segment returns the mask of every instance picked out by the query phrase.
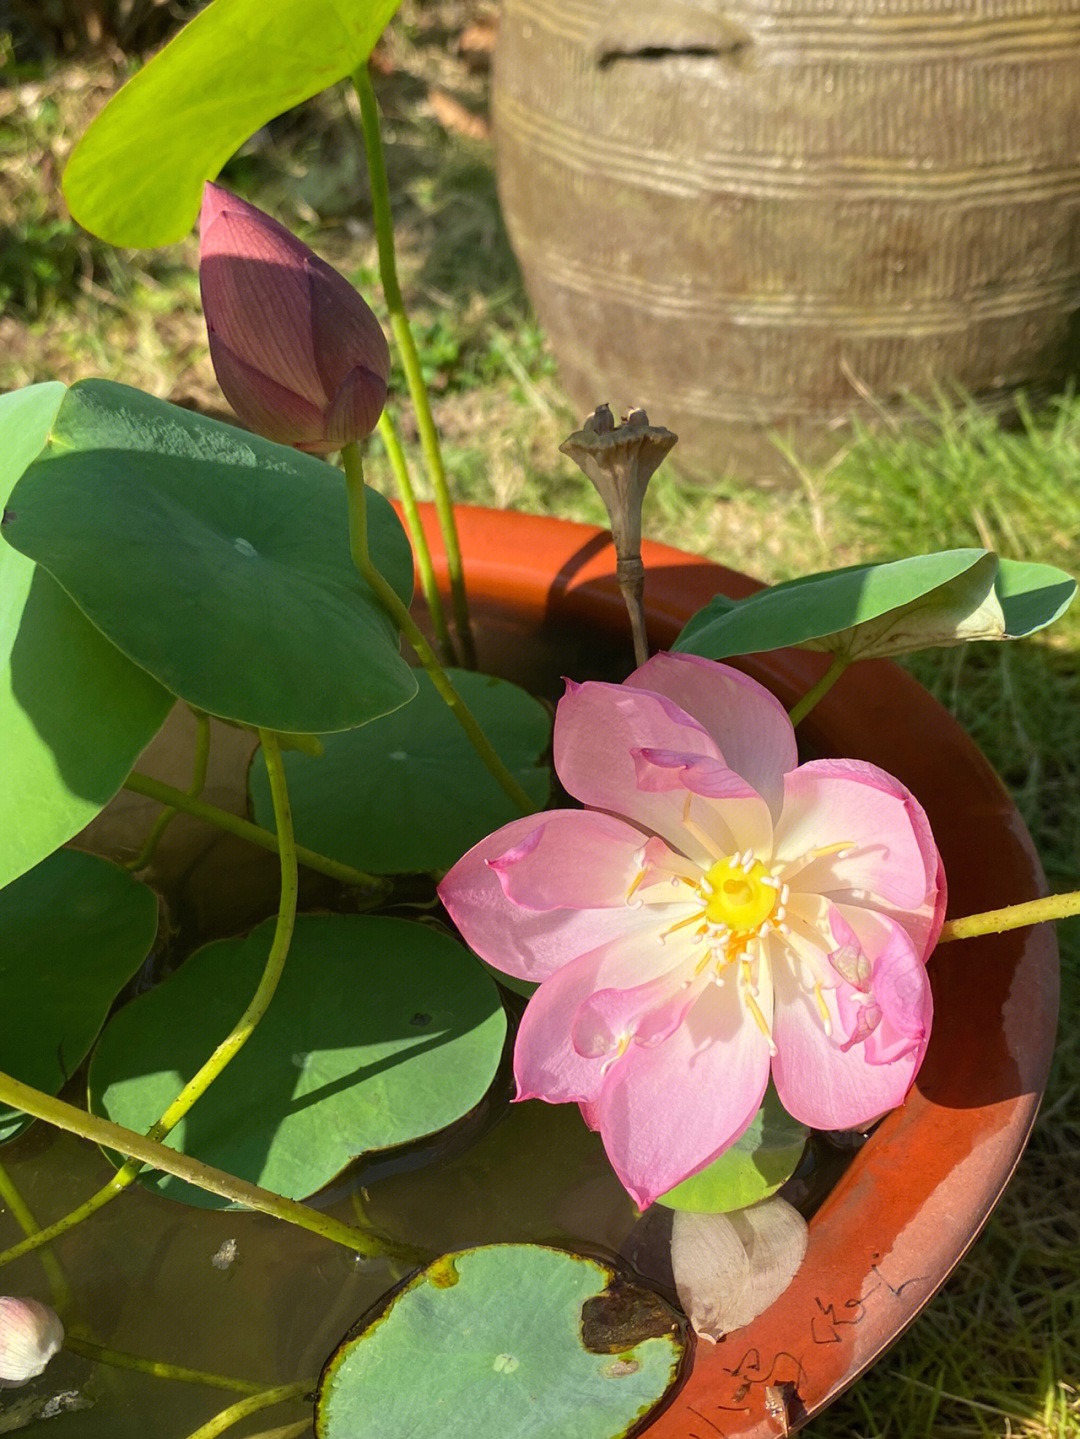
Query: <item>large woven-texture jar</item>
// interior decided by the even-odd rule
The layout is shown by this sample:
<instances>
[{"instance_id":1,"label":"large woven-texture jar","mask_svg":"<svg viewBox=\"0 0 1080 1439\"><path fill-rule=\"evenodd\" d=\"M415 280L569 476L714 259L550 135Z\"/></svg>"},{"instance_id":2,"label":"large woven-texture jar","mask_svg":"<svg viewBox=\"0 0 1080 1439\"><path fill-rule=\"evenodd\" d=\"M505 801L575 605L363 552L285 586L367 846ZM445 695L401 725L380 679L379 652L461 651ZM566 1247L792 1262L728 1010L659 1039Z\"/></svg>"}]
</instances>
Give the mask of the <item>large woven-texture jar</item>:
<instances>
[{"instance_id":1,"label":"large woven-texture jar","mask_svg":"<svg viewBox=\"0 0 1080 1439\"><path fill-rule=\"evenodd\" d=\"M682 437L672 458L703 479L730 471L766 481L786 468L769 434L785 436L807 457L837 447L851 417L955 388L1002 406L1017 387L1044 388L1062 381L1073 366L1080 295L1080 0L666 0L505 0L497 47L493 105L500 194L512 243L571 397L583 413L600 401L640 405Z\"/></svg>"}]
</instances>

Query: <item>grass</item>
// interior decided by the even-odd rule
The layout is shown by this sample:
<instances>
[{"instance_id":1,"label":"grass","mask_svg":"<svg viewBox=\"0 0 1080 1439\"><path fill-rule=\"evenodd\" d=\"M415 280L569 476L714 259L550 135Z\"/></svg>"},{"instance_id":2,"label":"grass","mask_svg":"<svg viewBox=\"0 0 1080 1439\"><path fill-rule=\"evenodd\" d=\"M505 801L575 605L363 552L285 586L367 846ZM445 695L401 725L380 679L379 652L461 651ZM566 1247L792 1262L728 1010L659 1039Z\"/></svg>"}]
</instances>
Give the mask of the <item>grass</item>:
<instances>
[{"instance_id":1,"label":"grass","mask_svg":"<svg viewBox=\"0 0 1080 1439\"><path fill-rule=\"evenodd\" d=\"M567 408L542 334L532 318L498 212L488 143L443 129L432 113L436 89L482 116L486 81L452 53L462 18L461 0L406 5L378 55L402 273L456 493L460 499L604 522L600 501L556 446L582 419ZM843 563L976 543L1080 571L1080 399L1067 394L1008 429L956 396L912 411L912 424L856 435L828 466L811 471L791 456L792 488L765 495L722 475L709 487L687 486L664 467L649 490L645 525L652 536L770 580ZM805 1432L817 1439L972 1439L976 1436L1080 1439L1080 921L1060 926L1063 969L1061 1034L1046 1101L1024 1160L985 1231L942 1292L883 1360ZM116 253L76 231L57 196L57 179L70 146L121 74L107 63L18 64L0 98L0 390L42 379L104 375L224 415L208 360L198 307L193 240L149 255ZM1041 850L1052 888L1076 885L1080 839L1080 617L1080 612L1024 646L974 646L922 655L912 665L919 677L964 723L1005 778ZM377 267L361 156L350 100L333 93L264 130L228 168L225 180L289 222L377 300ZM421 491L416 437L399 403L398 416ZM368 469L373 482L389 487L389 472L375 445Z\"/></svg>"},{"instance_id":2,"label":"grass","mask_svg":"<svg viewBox=\"0 0 1080 1439\"><path fill-rule=\"evenodd\" d=\"M1080 1183L1076 1167L1080 1081L1080 923L1059 925L1062 960L1062 1002L1058 1046L1044 1106L1019 1169L983 1234L945 1288L885 1359L806 1432L819 1437L1019 1435L1074 1437L1080 1433ZM1038 558L1077 572L1080 547L1080 401L1067 394L1036 416L1021 408L1021 426L1007 431L966 403L923 410L924 427L860 437L816 492L826 512L826 533L861 534L861 553L875 558L955 545L986 544L1018 557ZM1080 851L1080 620L1072 613L1051 632L1020 646L973 646L921 655L911 665L921 679L965 724L1006 780L1041 850L1051 888L1074 888Z\"/></svg>"}]
</instances>

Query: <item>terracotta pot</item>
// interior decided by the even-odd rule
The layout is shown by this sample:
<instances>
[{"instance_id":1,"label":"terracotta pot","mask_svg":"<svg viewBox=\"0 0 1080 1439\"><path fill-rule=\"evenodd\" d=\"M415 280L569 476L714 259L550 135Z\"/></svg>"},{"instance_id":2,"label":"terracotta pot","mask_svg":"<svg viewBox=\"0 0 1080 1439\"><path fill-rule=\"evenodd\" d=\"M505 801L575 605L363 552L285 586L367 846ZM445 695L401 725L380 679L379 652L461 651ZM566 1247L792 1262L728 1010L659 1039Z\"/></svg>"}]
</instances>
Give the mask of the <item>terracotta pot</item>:
<instances>
[{"instance_id":1,"label":"terracotta pot","mask_svg":"<svg viewBox=\"0 0 1080 1439\"><path fill-rule=\"evenodd\" d=\"M682 437L672 462L696 477L792 478L768 434L783 433L803 457L839 449L838 425L898 404L909 390L932 403L940 386L959 387L1002 409L1017 386L1054 385L1072 372L1080 297L1080 177L1074 139L1080 95L1080 10L1075 0L948 0L621 0L505 0L500 21L492 103L499 191L512 243L568 391L582 415L601 401L639 405Z\"/></svg>"},{"instance_id":2,"label":"terracotta pot","mask_svg":"<svg viewBox=\"0 0 1080 1439\"><path fill-rule=\"evenodd\" d=\"M699 1342L685 1384L648 1429L650 1439L704 1439L717 1433L775 1439L780 1425L766 1410L766 1387L788 1384L792 1425L823 1408L864 1371L919 1313L973 1242L1013 1171L1031 1128L1048 1073L1057 1018L1058 966L1054 928L1045 926L941 946L930 960L936 1019L927 1056L906 1103L884 1120L811 1220L808 1256L787 1293L753 1323L716 1347ZM1030 836L998 777L960 726L909 675L887 661L855 665L803 723L799 737L817 751L873 761L907 783L925 807L944 857L953 916L1038 897L1045 882ZM482 665L561 693L557 674L623 676L633 667L626 618L614 579L614 553L607 532L546 518L462 507L458 516ZM645 544L647 622L654 650L671 644L685 621L717 591L739 598L760 586L743 576L662 545ZM825 658L796 650L749 658L743 667L789 705L818 678ZM424 519L438 560L439 542L429 513Z\"/></svg>"},{"instance_id":3,"label":"terracotta pot","mask_svg":"<svg viewBox=\"0 0 1080 1439\"><path fill-rule=\"evenodd\" d=\"M927 1303L978 1233L1012 1172L1031 1127L1048 1072L1057 1013L1057 951L1052 927L945 945L929 961L937 1012L930 1050L907 1102L880 1125L811 1220L808 1256L787 1293L755 1322L715 1347L699 1342L683 1383L648 1430L651 1439L704 1439L717 1433L775 1439L779 1425L766 1411L766 1387L788 1384L792 1424L821 1409L873 1362ZM909 784L928 812L946 864L952 914L976 912L1041 894L1044 880L1030 838L1000 781L960 727L913 679L886 662L851 669L805 722L800 737L817 751L874 761ZM633 666L627 619L614 579L614 555L607 532L552 519L462 507L457 511L482 667L557 699L565 676L622 679ZM165 835L153 877L195 914L193 943L221 925L251 924L276 905L277 865L273 857L180 816ZM646 544L648 627L653 648L669 646L690 615L719 590L737 598L759 587L748 578L664 546ZM747 660L744 667L788 704L802 694L821 672L824 657L789 650ZM251 737L221 728L207 798L240 811L245 805L243 774ZM92 826L93 843L106 851L139 843L156 808L126 793ZM191 736L176 746L176 715L139 767L184 784ZM307 1236L292 1237L289 1252L313 1257L338 1285L349 1256L329 1255ZM277 1254L274 1224L252 1216L244 1239ZM185 1221L184 1245L201 1242L202 1226L232 1224L230 1215L201 1215ZM309 1297L310 1267L293 1277L289 1303L301 1309ZM430 506L424 516L442 582L446 571ZM116 1223L129 1224L130 1205L150 1211L155 1197L134 1193ZM307 905L321 904L318 876L308 876ZM310 1344L318 1344L318 1324L312 1320Z\"/></svg>"}]
</instances>

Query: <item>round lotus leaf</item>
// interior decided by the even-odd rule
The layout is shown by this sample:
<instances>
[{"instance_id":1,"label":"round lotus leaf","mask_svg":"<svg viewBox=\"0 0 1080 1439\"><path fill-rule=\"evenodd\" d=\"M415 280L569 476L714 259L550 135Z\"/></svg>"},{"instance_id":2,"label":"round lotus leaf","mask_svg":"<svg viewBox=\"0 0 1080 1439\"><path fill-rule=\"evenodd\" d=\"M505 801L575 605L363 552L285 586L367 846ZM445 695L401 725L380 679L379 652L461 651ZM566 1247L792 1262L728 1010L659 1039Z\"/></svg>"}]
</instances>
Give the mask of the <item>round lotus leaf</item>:
<instances>
[{"instance_id":1,"label":"round lotus leaf","mask_svg":"<svg viewBox=\"0 0 1080 1439\"><path fill-rule=\"evenodd\" d=\"M167 1143L203 1161L290 1198L311 1196L358 1155L423 1138L453 1123L480 1101L498 1069L507 1025L496 986L469 951L444 933L411 921L379 916L300 915L276 994L251 1038L170 1136ZM269 953L275 923L269 919L243 938L215 942L198 950L168 979L118 1012L105 1029L90 1064L90 1109L141 1133L148 1129L238 1020L255 992ZM156 1172L145 1181L163 1193L203 1207L223 1207L223 1200Z\"/></svg>"},{"instance_id":2,"label":"round lotus leaf","mask_svg":"<svg viewBox=\"0 0 1080 1439\"><path fill-rule=\"evenodd\" d=\"M343 730L395 709L416 694L414 674L401 656L397 631L351 563L344 475L332 465L109 381L83 381L72 387L62 401L46 447L11 491L3 527L4 539L51 574L96 628L132 661L193 706L223 718L279 731L306 733ZM412 554L400 523L385 498L367 492L370 551L375 564L406 604L412 592Z\"/></svg>"},{"instance_id":3,"label":"round lotus leaf","mask_svg":"<svg viewBox=\"0 0 1080 1439\"><path fill-rule=\"evenodd\" d=\"M155 734L173 703L173 696L117 650L90 623L48 573L0 541L0 887L27 871L81 831L117 793L133 763ZM45 445L66 392L61 384L46 383L0 396L0 504L5 506L11 489Z\"/></svg>"},{"instance_id":4,"label":"round lotus leaf","mask_svg":"<svg viewBox=\"0 0 1080 1439\"><path fill-rule=\"evenodd\" d=\"M742 1136L712 1163L658 1198L657 1202L675 1210L703 1213L726 1213L753 1205L775 1193L794 1174L811 1132L783 1109L774 1088L770 1083L761 1107Z\"/></svg>"},{"instance_id":5,"label":"round lotus leaf","mask_svg":"<svg viewBox=\"0 0 1080 1439\"><path fill-rule=\"evenodd\" d=\"M3 1069L15 1078L49 1094L57 1094L88 1053L118 993L137 972L153 944L158 927L158 901L153 891L115 864L96 856L73 850L59 850L0 891L0 1053ZM0 1141L10 1138L31 1122L25 1115L0 1104Z\"/></svg>"},{"instance_id":6,"label":"round lotus leaf","mask_svg":"<svg viewBox=\"0 0 1080 1439\"><path fill-rule=\"evenodd\" d=\"M343 1343L324 1368L316 1403L317 1439L385 1439L388 1435L436 1439L474 1439L478 1434L506 1439L619 1439L643 1419L675 1380L684 1347L677 1315L650 1291L618 1284L612 1272L591 1259L538 1245L496 1245L450 1254L419 1273L375 1320Z\"/></svg>"},{"instance_id":7,"label":"round lotus leaf","mask_svg":"<svg viewBox=\"0 0 1080 1439\"><path fill-rule=\"evenodd\" d=\"M367 872L386 873L445 871L482 838L520 815L520 810L496 782L426 673L418 672L419 693L409 704L358 729L323 738L324 752L318 759L295 751L284 757L297 842ZM540 810L548 802L551 773L541 761L550 744L551 719L544 706L522 689L506 681L464 670L449 670L451 680L504 763ZM273 828L273 808L265 766L256 763L251 769L250 786L256 821Z\"/></svg>"}]
</instances>

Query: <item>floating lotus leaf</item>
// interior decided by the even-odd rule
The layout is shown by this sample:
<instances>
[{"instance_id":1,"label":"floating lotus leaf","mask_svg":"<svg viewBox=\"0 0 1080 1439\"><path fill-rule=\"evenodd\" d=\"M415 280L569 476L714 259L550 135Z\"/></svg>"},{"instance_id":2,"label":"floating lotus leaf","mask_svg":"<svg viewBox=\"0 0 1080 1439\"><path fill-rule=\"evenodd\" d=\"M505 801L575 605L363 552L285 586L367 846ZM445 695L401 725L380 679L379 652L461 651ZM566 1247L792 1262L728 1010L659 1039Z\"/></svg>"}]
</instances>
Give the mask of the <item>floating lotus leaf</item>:
<instances>
[{"instance_id":1,"label":"floating lotus leaf","mask_svg":"<svg viewBox=\"0 0 1080 1439\"><path fill-rule=\"evenodd\" d=\"M0 1051L4 1070L21 1082L56 1095L89 1052L115 998L144 962L158 930L158 901L153 891L115 864L96 856L72 850L60 850L0 891ZM0 1140L11 1138L30 1122L26 1116L0 1104Z\"/></svg>"},{"instance_id":2,"label":"floating lotus leaf","mask_svg":"<svg viewBox=\"0 0 1080 1439\"><path fill-rule=\"evenodd\" d=\"M266 1014L243 1048L166 1142L210 1164L290 1198L303 1198L322 1188L355 1156L418 1139L452 1124L477 1104L494 1078L507 1030L497 988L468 950L443 933L409 920L370 916L300 915L277 991ZM91 1110L141 1132L151 1125L234 1025L254 994L269 953L274 921L266 921L244 938L214 942L193 953L171 977L118 1012L106 1028L91 1060L89 1086ZM223 1201L170 1176L153 1172L145 1181L160 1191L193 1204L221 1208Z\"/></svg>"},{"instance_id":3,"label":"floating lotus leaf","mask_svg":"<svg viewBox=\"0 0 1080 1439\"><path fill-rule=\"evenodd\" d=\"M591 1259L538 1245L488 1246L447 1255L417 1275L374 1322L343 1343L324 1368L316 1404L317 1439L385 1439L389 1435L429 1436L433 1439L472 1439L495 1434L501 1439L620 1439L651 1410L675 1379L684 1348L677 1315L648 1290L614 1284L615 1275Z\"/></svg>"},{"instance_id":4,"label":"floating lotus leaf","mask_svg":"<svg viewBox=\"0 0 1080 1439\"><path fill-rule=\"evenodd\" d=\"M419 692L407 706L353 731L323 737L324 753L318 758L293 752L284 757L297 842L367 872L388 873L448 870L472 845L521 814L478 757L469 740L426 674L419 672ZM550 743L551 721L547 709L525 691L505 681L467 671L450 670L452 681L499 755L539 809L547 803L551 774L541 760ZM256 763L251 769L250 784L255 819L273 828L273 808L265 766Z\"/></svg>"}]
</instances>

